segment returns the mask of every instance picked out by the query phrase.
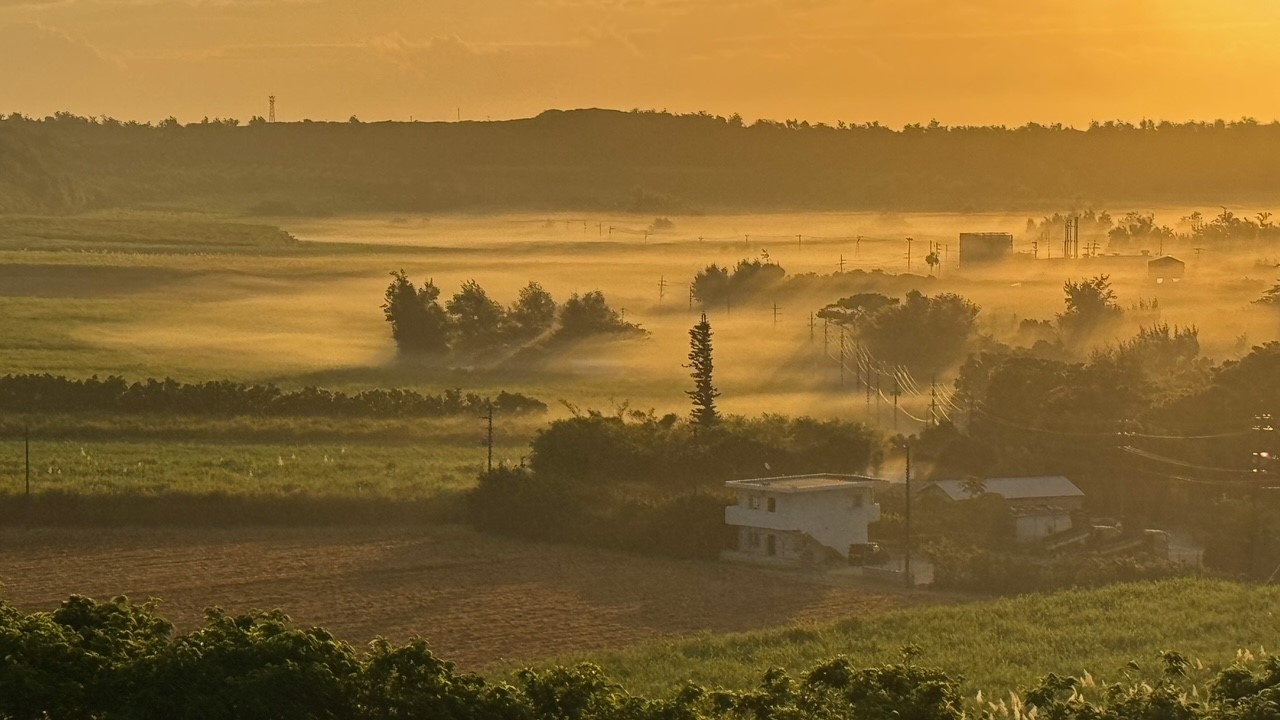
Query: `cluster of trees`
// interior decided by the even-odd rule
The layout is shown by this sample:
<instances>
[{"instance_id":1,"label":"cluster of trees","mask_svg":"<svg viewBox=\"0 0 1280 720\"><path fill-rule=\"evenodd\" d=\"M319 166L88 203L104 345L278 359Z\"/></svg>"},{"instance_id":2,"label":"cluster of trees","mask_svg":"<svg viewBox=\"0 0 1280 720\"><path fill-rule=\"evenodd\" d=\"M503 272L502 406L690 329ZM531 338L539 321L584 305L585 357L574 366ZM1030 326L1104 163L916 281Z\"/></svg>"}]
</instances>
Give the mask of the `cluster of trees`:
<instances>
[{"instance_id":1,"label":"cluster of trees","mask_svg":"<svg viewBox=\"0 0 1280 720\"><path fill-rule=\"evenodd\" d=\"M721 307L730 307L736 298L740 303L750 300L753 296L776 288L786 276L785 270L770 258L766 250L759 259L743 259L732 269L712 264L697 273L693 279L691 289L694 300L704 308Z\"/></svg>"},{"instance_id":2,"label":"cluster of trees","mask_svg":"<svg viewBox=\"0 0 1280 720\"><path fill-rule=\"evenodd\" d=\"M418 288L402 269L392 273L393 279L386 290L382 307L400 355L416 357L442 356L451 353L476 357L505 348L519 347L545 335L548 341L570 341L597 335L635 336L645 334L639 325L627 322L609 306L601 292L574 293L562 306L537 282L531 282L521 289L515 302L505 309L474 280L468 281L447 301L440 303L440 289L429 279Z\"/></svg>"},{"instance_id":3,"label":"cluster of trees","mask_svg":"<svg viewBox=\"0 0 1280 720\"><path fill-rule=\"evenodd\" d=\"M1051 675L1012 699L1016 706L964 697L959 679L918 662L919 648L903 647L901 662L860 669L843 656L827 660L794 677L778 667L765 671L756 687L740 691L705 688L689 681L668 697L646 697L628 692L592 664L520 669L504 683L457 671L453 664L436 657L421 638L398 645L376 638L363 654L321 628L298 629L279 611L235 615L209 610L203 627L178 635L151 603L137 604L120 597L103 603L75 595L51 612L24 612L0 602L0 716L8 720L40 720L44 718L270 720L430 718L492 720L748 720L843 717L948 720L987 716L1042 717L1064 720L1202 720L1268 720L1277 716L1275 698L1280 692L1280 658L1269 656L1256 665L1239 658L1216 675L1203 694L1186 688L1191 661L1171 650L1161 654L1163 674L1153 681L1096 688L1089 678Z\"/></svg>"},{"instance_id":4,"label":"cluster of trees","mask_svg":"<svg viewBox=\"0 0 1280 720\"><path fill-rule=\"evenodd\" d=\"M905 293L932 279L913 275L885 273L881 270L866 271L858 269L822 275L815 273L788 275L784 268L770 258L766 251L760 257L742 260L732 267L709 264L695 275L691 282L693 298L703 310L729 309L761 300L818 293L861 292L878 292Z\"/></svg>"},{"instance_id":5,"label":"cluster of trees","mask_svg":"<svg viewBox=\"0 0 1280 720\"><path fill-rule=\"evenodd\" d=\"M190 384L171 379L130 382L118 376L71 379L63 376L26 374L0 376L0 412L31 414L100 412L104 413L215 416L425 418L476 414L491 406L503 414L543 413L548 406L535 398L503 391L492 398L450 388L436 396L403 389L371 389L352 394L312 387L287 392L273 385L249 385L225 380Z\"/></svg>"},{"instance_id":6,"label":"cluster of trees","mask_svg":"<svg viewBox=\"0 0 1280 720\"><path fill-rule=\"evenodd\" d=\"M861 293L842 298L819 311L818 316L850 331L854 339L881 362L902 366L923 377L928 377L957 364L969 351L977 336L976 320L979 310L977 305L956 294L945 293L930 297L911 289L902 300L877 293Z\"/></svg>"},{"instance_id":7,"label":"cluster of trees","mask_svg":"<svg viewBox=\"0 0 1280 720\"><path fill-rule=\"evenodd\" d=\"M769 415L758 418L722 417L711 423L621 409L614 415L591 412L551 423L533 439L528 467L500 468L483 475L469 499L473 524L488 532L547 540L564 541L650 553L690 557L714 557L733 540L723 521L723 507L730 501L723 484L730 479L815 472L862 473L882 462L884 441L877 432L860 423Z\"/></svg>"},{"instance_id":8,"label":"cluster of trees","mask_svg":"<svg viewBox=\"0 0 1280 720\"><path fill-rule=\"evenodd\" d=\"M1268 458L1275 456L1275 439L1255 417L1279 406L1280 342L1260 346L1241 359L1216 366L1200 355L1196 329L1158 325L1144 328L1129 340L1096 350L1084 362L1043 357L1027 349L994 347L970 357L960 368L951 423L921 435L915 447L921 461L940 477L1067 474L1087 492L1093 513L1121 518L1127 527L1185 526L1206 542L1205 563L1227 573L1266 576L1280 561L1280 514L1258 497L1259 478L1277 470Z\"/></svg>"},{"instance_id":9,"label":"cluster of trees","mask_svg":"<svg viewBox=\"0 0 1280 720\"><path fill-rule=\"evenodd\" d=\"M1156 222L1155 214L1133 211L1116 220L1109 212L1089 210L1070 216L1058 213L1040 220L1028 219L1026 226L1027 233L1039 238L1042 246L1051 248L1061 240L1064 226L1069 216L1078 222L1081 252L1089 255L1094 249L1121 252L1141 250L1158 250L1177 242L1185 246L1222 247L1229 244L1244 245L1280 238L1280 226L1276 225L1270 212L1258 212L1253 218L1241 217L1224 206L1219 214L1207 220L1198 210L1180 218L1178 230Z\"/></svg>"}]
</instances>

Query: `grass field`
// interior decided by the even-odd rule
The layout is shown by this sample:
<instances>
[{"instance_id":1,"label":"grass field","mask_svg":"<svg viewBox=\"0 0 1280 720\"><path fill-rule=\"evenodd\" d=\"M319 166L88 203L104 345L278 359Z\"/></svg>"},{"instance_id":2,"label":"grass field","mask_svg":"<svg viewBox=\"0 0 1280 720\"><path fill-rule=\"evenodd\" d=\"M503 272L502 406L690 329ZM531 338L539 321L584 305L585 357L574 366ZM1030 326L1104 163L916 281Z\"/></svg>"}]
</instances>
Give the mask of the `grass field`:
<instances>
[{"instance_id":1,"label":"grass field","mask_svg":"<svg viewBox=\"0 0 1280 720\"><path fill-rule=\"evenodd\" d=\"M184 524L225 521L244 514L247 521L277 518L278 522L342 522L342 512L331 504L349 501L404 506L403 513L419 513L430 504L430 519L461 520L456 498L475 483L486 462L484 421L474 417L413 421L338 420L309 418L169 419L60 416L46 419L33 429L30 449L32 506L25 505L26 459L21 426L0 423L0 517L59 523L113 523L134 522ZM517 418L496 424L493 462L518 465L528 452L528 442L542 418ZM201 498L224 503L216 514Z\"/></svg>"},{"instance_id":2,"label":"grass field","mask_svg":"<svg viewBox=\"0 0 1280 720\"><path fill-rule=\"evenodd\" d=\"M852 616L835 622L739 634L668 641L618 652L588 656L624 686L638 692L665 692L686 679L715 686L743 688L757 684L764 669L775 666L799 672L835 655L847 655L857 667L900 661L902 647L917 644L924 654L916 661L964 678L967 693L982 689L990 698L1030 686L1049 672L1078 675L1087 670L1101 683L1157 676L1162 668L1157 654L1172 649L1204 663L1200 679L1233 660L1239 648L1256 653L1273 648L1280 629L1280 587L1245 585L1222 581L1184 579L1154 583L1130 584L1102 588ZM1131 660L1140 664L1138 671L1126 666Z\"/></svg>"}]
</instances>

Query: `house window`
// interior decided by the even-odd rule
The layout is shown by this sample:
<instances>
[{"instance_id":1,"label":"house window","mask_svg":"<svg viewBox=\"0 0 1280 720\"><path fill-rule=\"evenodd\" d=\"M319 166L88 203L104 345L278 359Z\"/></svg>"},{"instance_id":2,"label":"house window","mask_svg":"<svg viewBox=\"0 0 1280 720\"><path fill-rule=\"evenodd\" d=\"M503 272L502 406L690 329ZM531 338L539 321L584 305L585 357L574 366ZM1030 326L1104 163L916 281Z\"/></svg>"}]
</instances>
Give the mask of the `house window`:
<instances>
[{"instance_id":1,"label":"house window","mask_svg":"<svg viewBox=\"0 0 1280 720\"><path fill-rule=\"evenodd\" d=\"M748 495L748 505L749 509L756 510L760 509L760 497L757 495Z\"/></svg>"},{"instance_id":2,"label":"house window","mask_svg":"<svg viewBox=\"0 0 1280 720\"><path fill-rule=\"evenodd\" d=\"M776 498L771 497L767 499L767 512L776 512Z\"/></svg>"},{"instance_id":3,"label":"house window","mask_svg":"<svg viewBox=\"0 0 1280 720\"><path fill-rule=\"evenodd\" d=\"M747 548L758 548L760 545L760 533L753 531L748 531L747 536Z\"/></svg>"}]
</instances>

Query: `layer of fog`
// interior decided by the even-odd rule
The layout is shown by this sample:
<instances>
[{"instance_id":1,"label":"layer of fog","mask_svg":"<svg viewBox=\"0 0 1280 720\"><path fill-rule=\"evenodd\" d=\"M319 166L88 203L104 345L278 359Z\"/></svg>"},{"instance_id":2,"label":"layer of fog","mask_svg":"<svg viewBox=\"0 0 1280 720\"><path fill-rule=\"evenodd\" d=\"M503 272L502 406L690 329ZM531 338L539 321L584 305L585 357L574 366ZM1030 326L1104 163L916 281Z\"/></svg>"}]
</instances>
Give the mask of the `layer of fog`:
<instances>
[{"instance_id":1,"label":"layer of fog","mask_svg":"<svg viewBox=\"0 0 1280 720\"><path fill-rule=\"evenodd\" d=\"M370 380L393 363L394 349L380 306L390 270L405 269L417 283L431 278L446 299L465 281L475 279L496 300L506 306L526 283L537 280L561 302L571 294L601 289L612 306L651 332L646 340L591 344L538 369L556 376L552 381L511 366L485 381L519 391L522 384L554 388L555 397L579 406L605 408L629 401L634 408L686 412L688 330L700 312L689 303L689 281L704 265L766 257L782 265L790 275L862 269L906 273L909 236L912 268L924 293L957 292L982 306L981 329L1007 340L1023 318L1050 320L1063 309L1063 281L1108 274L1128 320L1113 336L1097 342L1116 341L1154 322L1198 326L1205 355L1221 360L1278 336L1274 315L1250 304L1280 273L1255 252L1229 253L1171 245L1163 249L1188 261L1186 277L1177 283L1153 284L1137 248L1128 257L1104 256L1074 260L1032 258L1025 214L879 214L672 216L669 230L649 217L516 216L368 217L307 222L285 228L304 242L365 244L370 247L313 260L304 276L291 264L257 278L215 273L188 280L187 303L127 323L81 330L83 341L159 357L200 358L213 378L221 366L231 375L271 378L335 369L366 368ZM841 386L837 344L829 335L824 355L823 324L810 316L837 297L762 298L708 311L715 333L716 380L724 410L736 413L779 412L876 418L892 426L888 383L869 396L847 369ZM958 268L958 232L1002 231L1014 233L1016 258L996 267ZM930 411L929 378L914 378L921 392L902 394L898 428L910 432ZM932 279L924 259L933 241L944 260ZM1173 225L1191 208L1156 210L1158 223ZM942 377L938 413L955 412L946 402L950 377ZM1060 256L1060 236L1047 241ZM451 375L441 385L459 384ZM431 386L430 374L418 384Z\"/></svg>"}]
</instances>

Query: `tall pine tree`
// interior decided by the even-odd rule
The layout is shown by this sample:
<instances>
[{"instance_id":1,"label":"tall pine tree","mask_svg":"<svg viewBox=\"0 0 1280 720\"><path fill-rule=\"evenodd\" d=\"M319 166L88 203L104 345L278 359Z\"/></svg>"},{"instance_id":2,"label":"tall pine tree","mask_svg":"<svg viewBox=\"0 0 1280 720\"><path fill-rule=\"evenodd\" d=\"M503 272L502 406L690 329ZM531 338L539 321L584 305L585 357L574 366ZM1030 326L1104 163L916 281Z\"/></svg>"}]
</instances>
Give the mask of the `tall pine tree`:
<instances>
[{"instance_id":1,"label":"tall pine tree","mask_svg":"<svg viewBox=\"0 0 1280 720\"><path fill-rule=\"evenodd\" d=\"M694 380L694 389L685 392L691 399L693 407L691 418L694 424L701 426L710 426L717 422L719 415L715 405L715 398L721 394L713 385L712 331L706 314L702 313L700 322L690 329L691 349L688 356L689 364L683 366L691 369L690 375Z\"/></svg>"}]
</instances>

